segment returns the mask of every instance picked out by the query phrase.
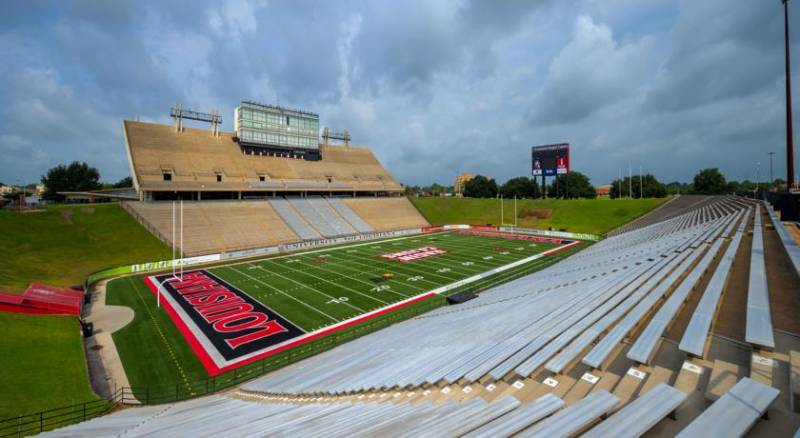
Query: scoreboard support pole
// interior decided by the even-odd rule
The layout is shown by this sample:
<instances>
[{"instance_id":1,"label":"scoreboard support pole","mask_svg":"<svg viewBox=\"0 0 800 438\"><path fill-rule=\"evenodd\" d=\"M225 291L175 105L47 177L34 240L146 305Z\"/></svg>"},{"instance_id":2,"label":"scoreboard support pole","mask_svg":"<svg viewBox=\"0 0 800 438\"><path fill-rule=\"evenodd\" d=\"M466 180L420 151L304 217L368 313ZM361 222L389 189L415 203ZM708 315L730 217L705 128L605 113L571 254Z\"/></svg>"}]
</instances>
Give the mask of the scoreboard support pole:
<instances>
[{"instance_id":1,"label":"scoreboard support pole","mask_svg":"<svg viewBox=\"0 0 800 438\"><path fill-rule=\"evenodd\" d=\"M547 199L546 186L546 178L543 172L542 175L542 199Z\"/></svg>"}]
</instances>

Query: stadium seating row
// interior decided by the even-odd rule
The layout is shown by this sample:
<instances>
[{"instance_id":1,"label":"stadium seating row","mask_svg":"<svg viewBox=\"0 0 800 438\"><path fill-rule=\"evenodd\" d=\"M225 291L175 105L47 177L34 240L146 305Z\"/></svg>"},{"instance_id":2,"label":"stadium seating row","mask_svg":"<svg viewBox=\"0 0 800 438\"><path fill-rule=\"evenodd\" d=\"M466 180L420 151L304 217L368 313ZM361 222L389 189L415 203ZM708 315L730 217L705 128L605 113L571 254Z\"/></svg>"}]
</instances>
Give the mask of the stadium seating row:
<instances>
[{"instance_id":1,"label":"stadium seating row","mask_svg":"<svg viewBox=\"0 0 800 438\"><path fill-rule=\"evenodd\" d=\"M350 192L355 191L383 191L400 193L403 187L392 177L367 148L320 145L320 152L322 159L318 161L243 154L239 144L233 140L235 133L223 132L217 137L210 135L207 130L186 128L181 132L176 132L174 126L126 120L124 124L124 132L131 162L140 191L149 192L182 190L203 191L211 187L215 190L235 191L312 189ZM170 172L172 180L164 181L163 172ZM217 175L222 176L222 181L217 181Z\"/></svg>"},{"instance_id":2,"label":"stadium seating row","mask_svg":"<svg viewBox=\"0 0 800 438\"><path fill-rule=\"evenodd\" d=\"M272 198L268 201L257 200L243 201L185 201L183 208L183 237L184 255L189 256L271 246L302 241L381 231L427 226L427 223L406 198L331 199L322 197L303 198ZM173 202L126 202L122 205L148 229L170 246L173 239ZM177 219L174 227L180 231L180 213L176 212ZM178 231L175 236L176 244L180 246Z\"/></svg>"},{"instance_id":3,"label":"stadium seating row","mask_svg":"<svg viewBox=\"0 0 800 438\"><path fill-rule=\"evenodd\" d=\"M316 400L309 403L260 403L250 400L215 396L167 406L135 408L43 434L50 437L71 436L162 436L217 435L302 436L307 437L352 436L408 437L417 436L510 437L567 437L584 432L585 437L637 437L646 433L662 420L676 411L687 398L687 394L662 382L647 391L620 410L616 409L622 400L602 388L568 406L562 399L552 394L546 394L525 405L514 397L506 396L488 403L480 398L439 404L428 402L327 402ZM778 396L777 390L745 377L681 432L678 437L741 436L763 415Z\"/></svg>"}]
</instances>

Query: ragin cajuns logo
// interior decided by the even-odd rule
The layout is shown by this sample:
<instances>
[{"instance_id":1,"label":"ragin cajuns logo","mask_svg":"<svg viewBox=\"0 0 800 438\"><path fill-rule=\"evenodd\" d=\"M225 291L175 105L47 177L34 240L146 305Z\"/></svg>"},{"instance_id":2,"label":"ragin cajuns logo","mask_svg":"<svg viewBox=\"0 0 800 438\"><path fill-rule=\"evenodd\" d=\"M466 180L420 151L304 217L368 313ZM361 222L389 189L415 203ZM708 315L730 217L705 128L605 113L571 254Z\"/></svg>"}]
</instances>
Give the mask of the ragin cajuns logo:
<instances>
[{"instance_id":1,"label":"ragin cajuns logo","mask_svg":"<svg viewBox=\"0 0 800 438\"><path fill-rule=\"evenodd\" d=\"M439 255L447 253L447 251L436 247L423 247L383 255L380 257L390 260L396 260L402 263Z\"/></svg>"},{"instance_id":2,"label":"ragin cajuns logo","mask_svg":"<svg viewBox=\"0 0 800 438\"><path fill-rule=\"evenodd\" d=\"M168 274L152 278L162 284L163 288L191 320L201 333L191 330L195 337L202 334L225 360L229 361L239 357L301 335L303 331L273 311L209 272L201 270L183 274L181 281Z\"/></svg>"}]
</instances>

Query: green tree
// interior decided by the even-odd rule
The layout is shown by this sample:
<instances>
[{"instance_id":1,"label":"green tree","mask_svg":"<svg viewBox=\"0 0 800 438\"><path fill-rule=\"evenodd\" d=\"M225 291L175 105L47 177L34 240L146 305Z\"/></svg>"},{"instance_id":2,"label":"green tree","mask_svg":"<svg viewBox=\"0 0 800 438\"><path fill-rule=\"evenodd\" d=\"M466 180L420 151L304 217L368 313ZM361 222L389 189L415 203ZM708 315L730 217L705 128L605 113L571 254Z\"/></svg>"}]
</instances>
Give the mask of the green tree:
<instances>
[{"instance_id":1,"label":"green tree","mask_svg":"<svg viewBox=\"0 0 800 438\"><path fill-rule=\"evenodd\" d=\"M132 177L128 176L118 181L112 185L112 188L129 188L133 187Z\"/></svg>"},{"instance_id":2,"label":"green tree","mask_svg":"<svg viewBox=\"0 0 800 438\"><path fill-rule=\"evenodd\" d=\"M678 195L679 194L690 194L693 188L691 184L687 183L683 183L676 181L668 183L665 186L668 194Z\"/></svg>"},{"instance_id":3,"label":"green tree","mask_svg":"<svg viewBox=\"0 0 800 438\"><path fill-rule=\"evenodd\" d=\"M548 196L559 198L596 198L596 191L589 178L580 172L576 171L572 171L567 174L558 175L548 188Z\"/></svg>"},{"instance_id":4,"label":"green tree","mask_svg":"<svg viewBox=\"0 0 800 438\"><path fill-rule=\"evenodd\" d=\"M445 187L437 183L433 183L431 186L425 187L422 190L429 193L433 196L440 196L445 191Z\"/></svg>"},{"instance_id":5,"label":"green tree","mask_svg":"<svg viewBox=\"0 0 800 438\"><path fill-rule=\"evenodd\" d=\"M540 195L540 191L538 185L530 178L522 176L510 179L500 187L500 193L506 198L512 198L516 196L518 198L538 198Z\"/></svg>"},{"instance_id":6,"label":"green tree","mask_svg":"<svg viewBox=\"0 0 800 438\"><path fill-rule=\"evenodd\" d=\"M421 190L419 186L405 186L405 192L406 196L415 196L419 194Z\"/></svg>"},{"instance_id":7,"label":"green tree","mask_svg":"<svg viewBox=\"0 0 800 438\"><path fill-rule=\"evenodd\" d=\"M478 175L465 183L463 193L465 197L480 198L489 198L496 197L498 192L498 188L494 179L490 179L482 175Z\"/></svg>"},{"instance_id":8,"label":"green tree","mask_svg":"<svg viewBox=\"0 0 800 438\"><path fill-rule=\"evenodd\" d=\"M45 186L44 199L59 202L64 200L64 196L58 194L58 192L67 191L85 191L98 189L99 185L100 174L96 168L90 167L87 163L75 161L66 166L62 164L48 170L47 174L41 177L41 181Z\"/></svg>"},{"instance_id":9,"label":"green tree","mask_svg":"<svg viewBox=\"0 0 800 438\"><path fill-rule=\"evenodd\" d=\"M693 184L693 192L698 194L715 195L726 193L727 185L725 178L717 168L707 168L702 170L694 177Z\"/></svg>"},{"instance_id":10,"label":"green tree","mask_svg":"<svg viewBox=\"0 0 800 438\"><path fill-rule=\"evenodd\" d=\"M615 180L611 183L612 187L610 193L611 198L625 197L629 196L629 188L634 198L661 198L667 196L668 192L667 186L661 183L651 174L642 175L640 180L640 176L625 177L623 180ZM620 185L622 191L620 195Z\"/></svg>"}]
</instances>

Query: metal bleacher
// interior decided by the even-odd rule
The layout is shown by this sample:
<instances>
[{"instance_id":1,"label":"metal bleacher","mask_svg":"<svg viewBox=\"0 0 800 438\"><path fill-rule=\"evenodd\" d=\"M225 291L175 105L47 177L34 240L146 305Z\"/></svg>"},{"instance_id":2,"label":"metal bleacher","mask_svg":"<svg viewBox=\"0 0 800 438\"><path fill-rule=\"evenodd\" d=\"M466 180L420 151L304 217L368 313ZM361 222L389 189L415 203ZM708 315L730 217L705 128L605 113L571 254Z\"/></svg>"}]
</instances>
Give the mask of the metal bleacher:
<instances>
[{"instance_id":1,"label":"metal bleacher","mask_svg":"<svg viewBox=\"0 0 800 438\"><path fill-rule=\"evenodd\" d=\"M642 435L666 417L675 411L686 399L687 395L671 386L661 383L646 394L632 402L582 436L589 438L614 437L637 437Z\"/></svg>"},{"instance_id":2,"label":"metal bleacher","mask_svg":"<svg viewBox=\"0 0 800 438\"><path fill-rule=\"evenodd\" d=\"M520 437L568 437L581 431L607 413L618 403L619 399L607 391L602 390L591 394L573 405L560 411L518 435Z\"/></svg>"},{"instance_id":3,"label":"metal bleacher","mask_svg":"<svg viewBox=\"0 0 800 438\"><path fill-rule=\"evenodd\" d=\"M688 426L679 433L677 437L684 438L718 436L743 436L767 410L779 395L779 390L747 378L743 378L734 387L715 402Z\"/></svg>"},{"instance_id":4,"label":"metal bleacher","mask_svg":"<svg viewBox=\"0 0 800 438\"><path fill-rule=\"evenodd\" d=\"M292 229L301 239L306 240L318 239L321 238L321 234L305 221L286 199L270 199L269 202L273 208L278 214Z\"/></svg>"},{"instance_id":5,"label":"metal bleacher","mask_svg":"<svg viewBox=\"0 0 800 438\"><path fill-rule=\"evenodd\" d=\"M757 346L772 349L775 345L770 309L769 297L764 254L764 245L761 221L760 206L756 206L749 275L746 324L746 333L745 338L747 342Z\"/></svg>"},{"instance_id":6,"label":"metal bleacher","mask_svg":"<svg viewBox=\"0 0 800 438\"><path fill-rule=\"evenodd\" d=\"M314 196L310 196L304 200L315 210L319 217L333 228L335 234L329 237L357 234L357 232L350 223L346 220L335 210L331 206L325 198Z\"/></svg>"},{"instance_id":7,"label":"metal bleacher","mask_svg":"<svg viewBox=\"0 0 800 438\"><path fill-rule=\"evenodd\" d=\"M798 276L800 276L800 247L797 243L791 236L775 211L767 203L766 208L772 224L776 231L783 247L787 254Z\"/></svg>"},{"instance_id":8,"label":"metal bleacher","mask_svg":"<svg viewBox=\"0 0 800 438\"><path fill-rule=\"evenodd\" d=\"M368 224L351 209L339 198L328 198L328 201L333 208L354 228L361 233L373 232L375 230Z\"/></svg>"},{"instance_id":9,"label":"metal bleacher","mask_svg":"<svg viewBox=\"0 0 800 438\"><path fill-rule=\"evenodd\" d=\"M747 221L742 220L736 232L708 284L691 318L679 345L679 349L695 356L702 357L712 322L717 311L718 305L735 256L743 236ZM749 218L749 209L744 219Z\"/></svg>"},{"instance_id":10,"label":"metal bleacher","mask_svg":"<svg viewBox=\"0 0 800 438\"><path fill-rule=\"evenodd\" d=\"M287 198L288 202L301 217L324 237L335 237L339 235L336 229L332 224L325 220L309 201L308 199L302 198Z\"/></svg>"}]
</instances>

